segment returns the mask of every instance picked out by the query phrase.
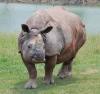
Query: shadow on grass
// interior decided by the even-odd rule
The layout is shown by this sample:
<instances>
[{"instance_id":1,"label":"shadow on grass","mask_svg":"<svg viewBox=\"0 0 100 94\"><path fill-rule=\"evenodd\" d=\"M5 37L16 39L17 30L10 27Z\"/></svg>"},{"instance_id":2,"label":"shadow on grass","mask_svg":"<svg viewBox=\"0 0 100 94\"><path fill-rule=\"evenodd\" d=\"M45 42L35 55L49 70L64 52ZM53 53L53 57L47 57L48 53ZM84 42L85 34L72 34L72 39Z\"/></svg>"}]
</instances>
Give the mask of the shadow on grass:
<instances>
[{"instance_id":1,"label":"shadow on grass","mask_svg":"<svg viewBox=\"0 0 100 94\"><path fill-rule=\"evenodd\" d=\"M43 78L41 77L37 79L38 87L35 89L24 89L24 85L26 82L27 81L20 82L14 85L16 86L13 88L14 92L17 92L14 94L43 94L40 92L49 92L56 89L56 88L60 89L60 87L69 85L70 84L76 83L78 80L78 78L71 77L73 78L70 79L64 78L66 79L61 79L57 77L54 77L55 81L55 84L51 85L47 85L43 83Z\"/></svg>"}]
</instances>

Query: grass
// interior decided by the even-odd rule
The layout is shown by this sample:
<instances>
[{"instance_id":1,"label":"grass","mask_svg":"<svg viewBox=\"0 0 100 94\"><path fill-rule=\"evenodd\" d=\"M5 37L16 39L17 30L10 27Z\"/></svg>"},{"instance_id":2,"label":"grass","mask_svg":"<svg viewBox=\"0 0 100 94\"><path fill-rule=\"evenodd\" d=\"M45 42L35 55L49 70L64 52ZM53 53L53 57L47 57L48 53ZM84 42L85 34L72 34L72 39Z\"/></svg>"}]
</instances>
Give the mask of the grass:
<instances>
[{"instance_id":1,"label":"grass","mask_svg":"<svg viewBox=\"0 0 100 94\"><path fill-rule=\"evenodd\" d=\"M18 53L17 46L17 38L18 34L16 33L0 33L0 94L100 94L100 35L88 35L86 44L81 48L76 57L74 61L75 62L73 65L73 77L70 79L64 79L62 80L60 79L56 76L59 69L61 65L57 65L54 71L55 84L53 85L44 85L42 79L42 78L44 75L44 68L43 70L44 65L42 64L38 64L37 67L38 73L38 77L37 81L38 83L38 87L37 89L27 90L23 88L26 81L27 81L28 77L27 71Z\"/></svg>"}]
</instances>

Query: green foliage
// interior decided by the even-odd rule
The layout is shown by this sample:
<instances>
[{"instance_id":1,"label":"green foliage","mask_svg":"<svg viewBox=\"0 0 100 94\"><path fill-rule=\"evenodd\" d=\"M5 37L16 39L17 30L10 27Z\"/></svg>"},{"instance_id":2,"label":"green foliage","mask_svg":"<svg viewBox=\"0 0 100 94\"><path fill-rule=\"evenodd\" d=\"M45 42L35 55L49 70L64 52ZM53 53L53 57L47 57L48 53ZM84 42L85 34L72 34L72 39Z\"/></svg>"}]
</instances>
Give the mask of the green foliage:
<instances>
[{"instance_id":1,"label":"green foliage","mask_svg":"<svg viewBox=\"0 0 100 94\"><path fill-rule=\"evenodd\" d=\"M44 68L44 64L39 64L37 65L38 75L38 80L37 78L38 85L37 89L28 90L24 89L24 85L28 78L27 70L26 69L18 53L17 46L17 38L18 34L16 33L0 33L0 94L100 94L100 55L100 35L88 35L87 40L87 41L83 47L81 48L76 57L74 61L73 68L73 77L70 79L64 79L62 80L60 79L56 76L59 69L61 65L57 65L55 68L54 72L55 84L53 85L47 85L43 84Z\"/></svg>"}]
</instances>

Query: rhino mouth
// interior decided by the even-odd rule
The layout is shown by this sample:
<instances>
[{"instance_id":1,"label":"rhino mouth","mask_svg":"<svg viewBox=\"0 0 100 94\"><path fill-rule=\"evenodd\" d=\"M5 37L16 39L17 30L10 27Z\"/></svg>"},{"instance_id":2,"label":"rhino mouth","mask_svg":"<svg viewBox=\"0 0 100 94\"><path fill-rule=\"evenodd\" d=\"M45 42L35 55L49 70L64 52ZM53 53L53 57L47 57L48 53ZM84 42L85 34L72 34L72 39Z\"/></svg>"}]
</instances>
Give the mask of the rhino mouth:
<instances>
[{"instance_id":1,"label":"rhino mouth","mask_svg":"<svg viewBox=\"0 0 100 94\"><path fill-rule=\"evenodd\" d=\"M35 62L44 62L45 60L45 52L43 51L39 51L35 52L32 56L32 61Z\"/></svg>"},{"instance_id":2,"label":"rhino mouth","mask_svg":"<svg viewBox=\"0 0 100 94\"><path fill-rule=\"evenodd\" d=\"M43 59L41 59L37 58L39 59L32 58L32 62L45 62L45 58Z\"/></svg>"}]
</instances>

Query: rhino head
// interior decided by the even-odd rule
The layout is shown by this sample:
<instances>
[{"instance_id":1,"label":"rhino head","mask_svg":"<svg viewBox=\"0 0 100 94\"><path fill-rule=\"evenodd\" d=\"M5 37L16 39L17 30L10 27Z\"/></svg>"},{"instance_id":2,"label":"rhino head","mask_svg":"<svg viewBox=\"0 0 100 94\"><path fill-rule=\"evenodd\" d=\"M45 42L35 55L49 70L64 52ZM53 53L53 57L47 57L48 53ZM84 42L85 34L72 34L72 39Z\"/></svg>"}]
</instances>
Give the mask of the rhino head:
<instances>
[{"instance_id":1,"label":"rhino head","mask_svg":"<svg viewBox=\"0 0 100 94\"><path fill-rule=\"evenodd\" d=\"M23 38L22 39L24 40L21 48L21 52L23 56L23 58L29 61L30 60L34 62L38 62L46 60L45 59L45 39L44 35L52 30L53 27L52 26L48 26L42 29L43 30L38 30L37 28L33 28L29 29L28 25L24 24L22 24L22 31L24 34Z\"/></svg>"}]
</instances>

